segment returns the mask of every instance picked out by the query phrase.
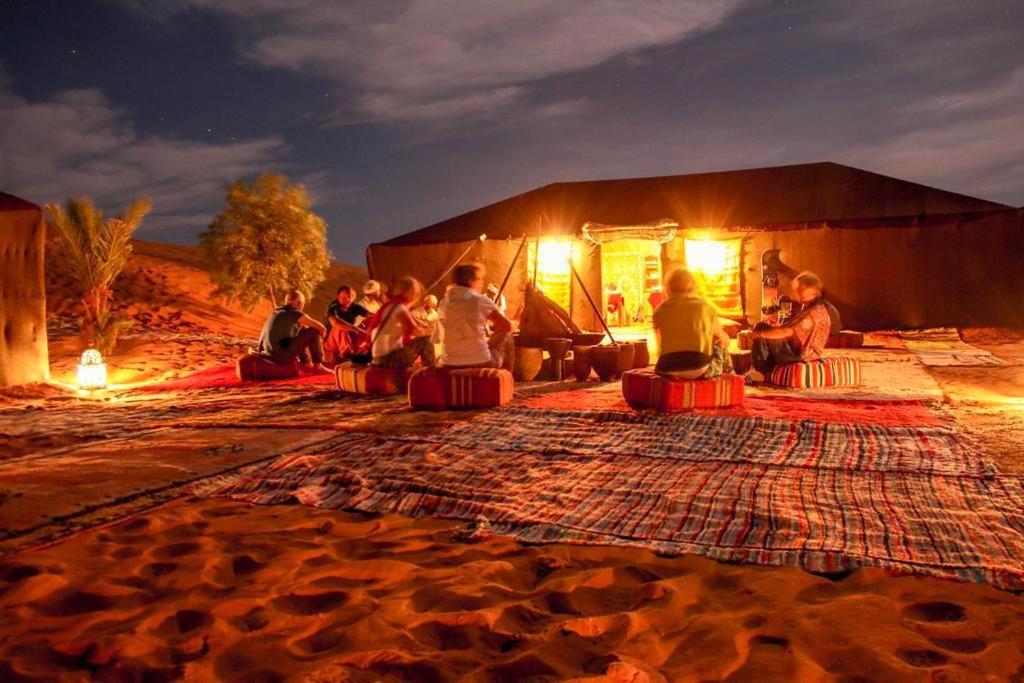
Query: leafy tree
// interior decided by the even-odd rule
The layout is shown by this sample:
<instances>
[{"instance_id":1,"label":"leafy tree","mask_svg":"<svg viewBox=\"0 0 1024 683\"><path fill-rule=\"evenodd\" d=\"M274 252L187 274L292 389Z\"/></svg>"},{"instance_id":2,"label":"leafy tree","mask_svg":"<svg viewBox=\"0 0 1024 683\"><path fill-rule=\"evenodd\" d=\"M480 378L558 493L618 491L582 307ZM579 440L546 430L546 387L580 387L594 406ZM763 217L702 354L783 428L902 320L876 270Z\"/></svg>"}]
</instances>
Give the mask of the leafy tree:
<instances>
[{"instance_id":1,"label":"leafy tree","mask_svg":"<svg viewBox=\"0 0 1024 683\"><path fill-rule=\"evenodd\" d=\"M240 180L229 186L224 209L200 236L200 245L210 264L211 274L217 288L215 293L237 301L250 310L260 299L267 298L276 306L277 294L296 288L310 294L323 280L332 258L327 246L326 223L311 210L309 196L304 186L290 183L285 176L264 172L251 183Z\"/></svg>"},{"instance_id":2,"label":"leafy tree","mask_svg":"<svg viewBox=\"0 0 1024 683\"><path fill-rule=\"evenodd\" d=\"M82 338L85 344L93 346L105 356L113 352L120 331L132 325L129 320L115 317L110 313L110 303L113 297L112 285L128 263L132 252L131 238L152 206L148 198L137 199L117 218L106 219L88 198L68 199L64 207L54 204L45 206L49 225L55 237L53 244L53 257L78 286L83 309Z\"/></svg>"}]
</instances>

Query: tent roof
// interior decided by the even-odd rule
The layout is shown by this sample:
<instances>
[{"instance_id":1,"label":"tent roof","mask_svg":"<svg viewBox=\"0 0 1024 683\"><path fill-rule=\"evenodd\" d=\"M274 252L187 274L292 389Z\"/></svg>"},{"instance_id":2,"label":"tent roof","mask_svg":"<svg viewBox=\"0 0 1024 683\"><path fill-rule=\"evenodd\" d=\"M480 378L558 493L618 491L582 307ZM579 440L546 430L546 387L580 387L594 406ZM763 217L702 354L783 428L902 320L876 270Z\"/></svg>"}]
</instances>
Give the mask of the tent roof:
<instances>
[{"instance_id":1,"label":"tent roof","mask_svg":"<svg viewBox=\"0 0 1024 683\"><path fill-rule=\"evenodd\" d=\"M616 225L635 225L666 217L675 219L684 228L728 228L816 222L915 217L1006 210L1008 206L830 162L822 162L774 167L661 177L553 183L383 242L392 245L471 240L485 232L489 238L503 239L536 234L578 234L584 221Z\"/></svg>"},{"instance_id":2,"label":"tent roof","mask_svg":"<svg viewBox=\"0 0 1024 683\"><path fill-rule=\"evenodd\" d=\"M30 210L41 211L40 207L32 203L12 195L0 192L0 211L21 211Z\"/></svg>"}]
</instances>

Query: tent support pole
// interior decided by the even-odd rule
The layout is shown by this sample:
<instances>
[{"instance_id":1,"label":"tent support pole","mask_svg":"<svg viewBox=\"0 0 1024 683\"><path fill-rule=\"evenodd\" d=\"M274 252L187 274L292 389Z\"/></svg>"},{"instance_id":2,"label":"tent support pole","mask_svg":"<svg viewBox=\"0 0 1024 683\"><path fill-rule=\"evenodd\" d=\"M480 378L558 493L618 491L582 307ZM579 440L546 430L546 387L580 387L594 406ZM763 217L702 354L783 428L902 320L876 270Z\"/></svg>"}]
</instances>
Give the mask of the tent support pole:
<instances>
[{"instance_id":1,"label":"tent support pole","mask_svg":"<svg viewBox=\"0 0 1024 683\"><path fill-rule=\"evenodd\" d=\"M483 243L486 239L486 235L481 235L456 259L432 282L430 286L424 289L424 293L428 293L442 281L455 267L457 265L466 257L476 244L478 242Z\"/></svg>"},{"instance_id":2,"label":"tent support pole","mask_svg":"<svg viewBox=\"0 0 1024 683\"><path fill-rule=\"evenodd\" d=\"M602 325L612 344L616 344L611 330L582 280L574 266L571 255L568 259L568 264L573 275L583 291L584 295L602 324Z\"/></svg>"},{"instance_id":3,"label":"tent support pole","mask_svg":"<svg viewBox=\"0 0 1024 683\"><path fill-rule=\"evenodd\" d=\"M529 236L524 235L515 255L509 267L494 299L495 302L499 301L506 286L511 276L512 272L526 245Z\"/></svg>"}]
</instances>

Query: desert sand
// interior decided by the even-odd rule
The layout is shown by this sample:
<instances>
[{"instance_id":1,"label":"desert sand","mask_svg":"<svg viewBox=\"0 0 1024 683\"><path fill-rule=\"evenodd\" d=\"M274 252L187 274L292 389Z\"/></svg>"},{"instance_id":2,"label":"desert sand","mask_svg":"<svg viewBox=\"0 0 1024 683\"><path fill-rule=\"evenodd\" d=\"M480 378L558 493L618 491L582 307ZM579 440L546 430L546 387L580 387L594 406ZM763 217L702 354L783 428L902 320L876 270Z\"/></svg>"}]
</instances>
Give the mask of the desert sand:
<instances>
[{"instance_id":1,"label":"desert sand","mask_svg":"<svg viewBox=\"0 0 1024 683\"><path fill-rule=\"evenodd\" d=\"M387 407L376 423L347 408L326 386L278 387L243 415L228 397L212 392L191 399L186 413L170 395L132 393L99 403L50 387L6 393L0 409L0 680L427 680L796 680L829 681L1024 680L1024 603L1019 596L984 585L891 574L872 568L821 577L794 567L735 566L692 556L662 557L640 549L525 544L468 530L456 522L191 498L188 486L253 462L340 425L417 432L463 418L453 414L422 416ZM124 311L140 323L111 360L117 383L130 386L217 365L244 350L266 311L245 312L207 297L211 284L189 248L139 243L132 267L117 287ZM964 331L963 338L1012 364L993 368L929 368L957 419L1005 472L1024 472L1024 341L1005 331ZM69 381L76 356L67 287L55 276L51 282L51 346L55 380ZM273 416L284 404L316 410L321 422L298 429L244 430L234 420ZM358 281L360 272L338 266L334 278ZM310 305L317 314L325 296Z\"/></svg>"}]
</instances>

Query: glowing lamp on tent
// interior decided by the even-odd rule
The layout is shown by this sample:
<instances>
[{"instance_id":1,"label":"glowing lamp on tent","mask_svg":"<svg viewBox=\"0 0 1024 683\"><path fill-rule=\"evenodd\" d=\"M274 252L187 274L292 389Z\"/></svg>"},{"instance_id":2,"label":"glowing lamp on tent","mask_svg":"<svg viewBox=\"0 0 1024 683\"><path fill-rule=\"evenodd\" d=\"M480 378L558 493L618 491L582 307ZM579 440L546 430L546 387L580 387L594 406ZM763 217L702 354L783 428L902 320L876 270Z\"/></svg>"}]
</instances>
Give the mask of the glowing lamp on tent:
<instances>
[{"instance_id":1,"label":"glowing lamp on tent","mask_svg":"<svg viewBox=\"0 0 1024 683\"><path fill-rule=\"evenodd\" d=\"M716 306L722 315L731 316L742 315L742 305L740 293L741 238L716 239L702 238L688 238L684 240L686 266L694 273L701 293Z\"/></svg>"},{"instance_id":2,"label":"glowing lamp on tent","mask_svg":"<svg viewBox=\"0 0 1024 683\"><path fill-rule=\"evenodd\" d=\"M79 388L83 390L93 390L105 388L107 384L107 368L98 350L89 347L82 355L77 370L77 380Z\"/></svg>"},{"instance_id":3,"label":"glowing lamp on tent","mask_svg":"<svg viewBox=\"0 0 1024 683\"><path fill-rule=\"evenodd\" d=\"M548 238L528 245L528 268L531 275L536 272L537 285L543 293L567 311L570 310L571 275L570 260L573 254L573 245L571 239L552 239Z\"/></svg>"}]
</instances>

